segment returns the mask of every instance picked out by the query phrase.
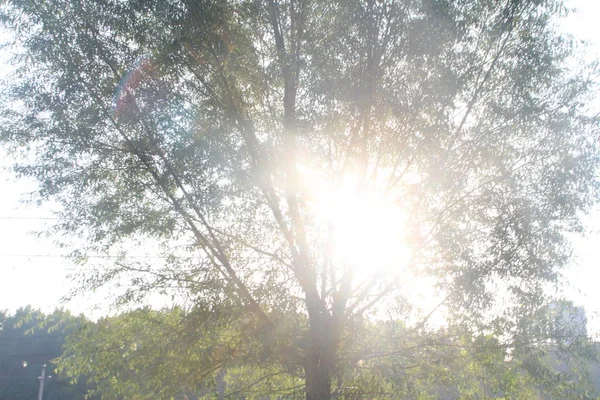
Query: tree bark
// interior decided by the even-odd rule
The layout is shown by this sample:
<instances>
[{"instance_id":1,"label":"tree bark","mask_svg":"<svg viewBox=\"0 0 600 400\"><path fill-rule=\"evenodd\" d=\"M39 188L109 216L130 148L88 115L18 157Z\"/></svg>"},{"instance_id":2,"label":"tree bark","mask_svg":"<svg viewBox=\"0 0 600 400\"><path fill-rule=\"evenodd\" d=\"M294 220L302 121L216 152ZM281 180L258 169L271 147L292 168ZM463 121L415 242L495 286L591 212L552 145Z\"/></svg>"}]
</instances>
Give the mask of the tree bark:
<instances>
[{"instance_id":1,"label":"tree bark","mask_svg":"<svg viewBox=\"0 0 600 400\"><path fill-rule=\"evenodd\" d=\"M305 371L306 375L306 400L327 400L331 399L331 371L322 367L323 366L316 364L312 365L309 367L307 366Z\"/></svg>"},{"instance_id":2,"label":"tree bark","mask_svg":"<svg viewBox=\"0 0 600 400\"><path fill-rule=\"evenodd\" d=\"M307 357L305 365L305 380L306 400L328 400L332 398L331 388L332 368L333 363L321 354L312 354Z\"/></svg>"},{"instance_id":3,"label":"tree bark","mask_svg":"<svg viewBox=\"0 0 600 400\"><path fill-rule=\"evenodd\" d=\"M304 366L305 372L305 382L306 400L328 400L332 398L332 380L333 370L335 362L336 344L331 326L326 322L330 322L330 316L322 316L323 320L318 323L313 323L310 330L309 345L306 351Z\"/></svg>"}]
</instances>

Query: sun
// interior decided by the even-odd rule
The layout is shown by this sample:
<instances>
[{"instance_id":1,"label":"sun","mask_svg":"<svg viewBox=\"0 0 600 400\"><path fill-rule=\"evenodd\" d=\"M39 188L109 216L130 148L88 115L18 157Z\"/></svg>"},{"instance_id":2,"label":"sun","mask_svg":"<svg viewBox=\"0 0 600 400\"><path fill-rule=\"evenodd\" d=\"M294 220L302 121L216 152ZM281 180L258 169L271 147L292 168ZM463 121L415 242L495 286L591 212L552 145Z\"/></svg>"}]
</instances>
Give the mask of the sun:
<instances>
[{"instance_id":1,"label":"sun","mask_svg":"<svg viewBox=\"0 0 600 400\"><path fill-rule=\"evenodd\" d=\"M393 201L383 190L370 189L358 190L356 180L349 176L340 183L334 184L323 181L312 183L311 194L314 215L321 225L328 227L328 239L331 243L331 255L336 265L353 269L356 276L382 275L404 275L407 265L411 262L412 255L406 239L407 233L407 217L400 206Z\"/></svg>"},{"instance_id":2,"label":"sun","mask_svg":"<svg viewBox=\"0 0 600 400\"><path fill-rule=\"evenodd\" d=\"M401 200L373 184L362 190L358 178L350 174L334 183L313 174L305 174L305 183L311 187L307 189L309 204L317 226L322 227L320 237L325 239L329 255L337 272L353 270L351 288L358 290L370 286L376 293L401 294L401 298L410 299L410 311L402 311L407 323L411 325L426 322L427 326L440 327L448 324L442 305L445 301L444 292L435 286L435 278L426 274L422 267L422 245L415 237L414 221L403 206ZM376 318L387 318L389 312L398 312L392 305L395 300L389 297L378 301L380 306L372 315ZM372 283L380 285L375 288Z\"/></svg>"}]
</instances>

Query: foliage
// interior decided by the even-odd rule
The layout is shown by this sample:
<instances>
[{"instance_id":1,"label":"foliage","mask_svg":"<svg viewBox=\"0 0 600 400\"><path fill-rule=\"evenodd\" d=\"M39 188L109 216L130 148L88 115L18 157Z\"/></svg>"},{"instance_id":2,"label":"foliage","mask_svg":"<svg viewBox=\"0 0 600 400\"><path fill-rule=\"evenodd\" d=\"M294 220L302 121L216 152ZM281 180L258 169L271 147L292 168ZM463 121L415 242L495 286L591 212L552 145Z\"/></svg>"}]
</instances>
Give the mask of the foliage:
<instances>
[{"instance_id":1,"label":"foliage","mask_svg":"<svg viewBox=\"0 0 600 400\"><path fill-rule=\"evenodd\" d=\"M199 396L226 395L230 398L264 398L272 395L299 392L302 386L299 378L294 378L272 366L273 357L263 353L265 349L256 338L262 337L263 341L272 339L272 335L259 328L242 316L222 315L216 316L214 311L197 309L187 312L177 308L170 310L156 311L149 309L142 309L88 323L86 327L70 337L60 362L60 370L71 376L88 375L104 399L195 398Z\"/></svg>"},{"instance_id":2,"label":"foliage","mask_svg":"<svg viewBox=\"0 0 600 400\"><path fill-rule=\"evenodd\" d=\"M585 106L593 91L594 70L576 76L565 67L573 55L572 41L555 33L552 20L566 11L558 0L280 1L38 1L14 0L3 5L0 16L14 36L16 72L5 88L0 135L8 147L24 156L15 167L19 173L39 179L39 200L56 200L63 206L55 232L84 241L73 257L88 267L93 256L118 257L97 269L82 268L82 292L113 282L123 284L121 304L134 304L157 292L170 295L187 310L218 310L218 318L206 318L219 341L244 333L253 345L220 364L258 365L305 380L306 399L329 399L344 371L356 372L351 361L371 346L352 333L377 320L403 321L424 344L437 333L430 316L444 318L449 331L469 332L472 340L492 334L509 348L537 352L533 344L549 338L546 330L530 330L538 335L521 344L517 334L549 299L548 288L556 283L571 254L564 233L581 230L580 217L598 200L598 125ZM361 202L374 197L394 211L377 226L358 223ZM141 396L160 398L173 390L149 378ZM131 257L136 247L160 251L148 259ZM327 192L343 193L327 211L321 211ZM131 395L136 387L107 385L107 396L117 387ZM350 235L350 245L342 246L339 238ZM105 383L109 373L99 372L99 382ZM399 253L409 254L410 261L400 261Z\"/></svg>"},{"instance_id":3,"label":"foliage","mask_svg":"<svg viewBox=\"0 0 600 400\"><path fill-rule=\"evenodd\" d=\"M292 399L304 397L300 365L290 368L293 358L280 343L277 355L267 355L265 343L275 338L266 332L259 332L240 316L216 317L217 312L197 309L188 312L176 308L160 311L141 309L91 322L68 338L64 353L59 361L60 371L73 376L88 375L105 399L194 399L201 398ZM558 335L547 332L545 336L561 338L555 342L526 343L532 336L520 334L515 347L495 335L476 335L457 327L418 333L399 321L365 321L354 326L352 345L355 349L342 348L340 352L355 358L339 364L346 367L337 371L332 390L335 398L350 399L439 399L468 399L491 398L523 399L592 398L596 390L587 378L590 365L598 365L598 347L579 329ZM561 329L567 319L561 318L555 324L558 307L554 306L552 312L542 309L530 326L544 326L546 330ZM286 357L288 369L284 372L272 365L275 356ZM565 344L582 353L576 358L576 351L560 351ZM567 308L560 308L561 316Z\"/></svg>"},{"instance_id":4,"label":"foliage","mask_svg":"<svg viewBox=\"0 0 600 400\"><path fill-rule=\"evenodd\" d=\"M62 354L62 348L67 335L76 331L78 326L82 325L82 318L74 317L63 311L57 310L48 315L28 307L17 310L13 315L4 312L0 313L0 399L21 400L29 400L37 397L39 388L39 378L43 365L47 365L46 376L51 378L45 380L44 399L48 400L69 399L84 399L90 387L82 377L77 385L70 385L69 381L55 375L55 369L53 361Z\"/></svg>"}]
</instances>

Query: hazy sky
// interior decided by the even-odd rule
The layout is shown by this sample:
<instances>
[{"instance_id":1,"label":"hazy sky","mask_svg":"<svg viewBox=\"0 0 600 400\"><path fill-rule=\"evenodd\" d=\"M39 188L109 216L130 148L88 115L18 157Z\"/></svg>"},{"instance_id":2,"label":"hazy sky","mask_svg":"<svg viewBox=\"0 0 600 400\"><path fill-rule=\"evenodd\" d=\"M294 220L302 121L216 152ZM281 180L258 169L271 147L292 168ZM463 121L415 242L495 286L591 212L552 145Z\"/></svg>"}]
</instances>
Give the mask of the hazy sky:
<instances>
[{"instance_id":1,"label":"hazy sky","mask_svg":"<svg viewBox=\"0 0 600 400\"><path fill-rule=\"evenodd\" d=\"M65 251L55 247L50 239L34 236L31 231L43 231L45 226L52 223L50 210L46 207L26 206L19 203L27 198L26 193L35 189L34 182L20 179L9 172L0 170L0 309L12 310L30 304L35 307L48 311L59 305L59 300L73 285L66 277L75 267L67 260L59 256ZM586 218L592 233L586 238L574 237L575 260L572 267L566 274L572 288L568 291L573 300L586 308L591 330L600 334L600 274L598 262L600 254L600 211ZM586 55L591 59L600 55L600 0L572 0L568 4L581 10L571 15L560 25L565 31L591 43ZM90 302L82 299L64 306L77 312L88 310ZM0 150L0 168L9 167L10 159ZM5 69L1 68L2 61L0 58L0 74Z\"/></svg>"}]
</instances>

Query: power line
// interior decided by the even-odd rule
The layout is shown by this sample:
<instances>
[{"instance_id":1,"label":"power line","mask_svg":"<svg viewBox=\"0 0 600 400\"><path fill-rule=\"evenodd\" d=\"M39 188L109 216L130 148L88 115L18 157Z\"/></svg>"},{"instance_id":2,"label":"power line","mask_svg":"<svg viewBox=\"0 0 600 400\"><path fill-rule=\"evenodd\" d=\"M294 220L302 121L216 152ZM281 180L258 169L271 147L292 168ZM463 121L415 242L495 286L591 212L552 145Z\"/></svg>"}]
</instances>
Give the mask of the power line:
<instances>
[{"instance_id":1,"label":"power line","mask_svg":"<svg viewBox=\"0 0 600 400\"><path fill-rule=\"evenodd\" d=\"M68 334L62 334L64 333L56 334L53 332L49 332L41 330L35 332L42 332L43 335L31 334L23 333L19 335L14 334L10 335L4 335L0 330L0 341L5 340L33 340L31 339L40 340L44 340L47 338L59 338L68 336ZM1 353L0 357L2 357Z\"/></svg>"},{"instance_id":2,"label":"power line","mask_svg":"<svg viewBox=\"0 0 600 400\"><path fill-rule=\"evenodd\" d=\"M201 259L204 257L194 256L160 256L156 255L146 256L140 256L132 255L128 256L110 255L80 255L76 256L68 255L46 254L0 254L0 257L11 258L66 258L64 259L73 258L90 258L113 259L181 259Z\"/></svg>"},{"instance_id":3,"label":"power line","mask_svg":"<svg viewBox=\"0 0 600 400\"><path fill-rule=\"evenodd\" d=\"M12 216L0 216L1 221L2 220L58 220L58 218L54 217L32 217Z\"/></svg>"},{"instance_id":4,"label":"power line","mask_svg":"<svg viewBox=\"0 0 600 400\"><path fill-rule=\"evenodd\" d=\"M0 359L10 359L14 358L33 357L44 357L48 356L48 358L55 358L57 353L58 353L59 356L61 354L60 349L59 351L55 351L35 352L15 353L6 355L0 354Z\"/></svg>"}]
</instances>

